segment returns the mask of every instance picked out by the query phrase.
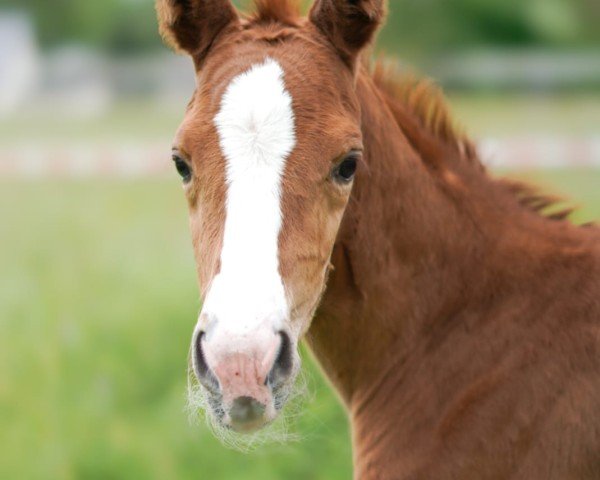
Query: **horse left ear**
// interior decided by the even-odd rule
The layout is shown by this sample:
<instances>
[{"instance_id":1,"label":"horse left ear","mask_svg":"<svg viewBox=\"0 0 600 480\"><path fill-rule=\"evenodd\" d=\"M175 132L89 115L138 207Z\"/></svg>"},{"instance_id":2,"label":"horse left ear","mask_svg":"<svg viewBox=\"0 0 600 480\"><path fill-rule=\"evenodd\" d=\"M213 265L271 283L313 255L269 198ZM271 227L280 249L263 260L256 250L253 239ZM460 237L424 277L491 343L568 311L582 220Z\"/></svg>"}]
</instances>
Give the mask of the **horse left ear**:
<instances>
[{"instance_id":1,"label":"horse left ear","mask_svg":"<svg viewBox=\"0 0 600 480\"><path fill-rule=\"evenodd\" d=\"M342 57L351 67L355 66L358 55L372 40L376 31L385 18L386 12L385 0L317 0L310 12L310 20L323 33L327 36Z\"/></svg>"}]
</instances>

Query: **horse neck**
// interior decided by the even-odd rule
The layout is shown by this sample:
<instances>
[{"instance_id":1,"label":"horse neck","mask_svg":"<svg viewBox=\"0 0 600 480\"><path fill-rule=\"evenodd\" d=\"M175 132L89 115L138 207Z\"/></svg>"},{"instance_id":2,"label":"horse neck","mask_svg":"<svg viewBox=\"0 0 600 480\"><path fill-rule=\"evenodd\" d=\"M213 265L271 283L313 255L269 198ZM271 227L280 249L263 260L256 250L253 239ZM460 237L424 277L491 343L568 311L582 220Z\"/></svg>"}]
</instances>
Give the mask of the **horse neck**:
<instances>
[{"instance_id":1,"label":"horse neck","mask_svg":"<svg viewBox=\"0 0 600 480\"><path fill-rule=\"evenodd\" d=\"M518 238L520 221L514 211L503 211L503 207L490 208L495 214L484 213L493 201L512 205L478 166L457 164L445 171L432 172L403 133L383 94L366 75L359 75L358 90L362 105L365 167L358 177L332 256L332 270L322 302L307 336L308 343L349 410L352 418L357 468L364 473L370 461L393 468L398 460L399 446L415 438L397 423L408 401L424 402L431 401L420 397L429 388L422 383L410 401L404 384L407 370L422 371L422 382L428 382L427 357L436 357L436 350L449 347L443 338L455 328L454 320L462 315L468 303L485 303L491 281L500 288L503 281L510 284L491 263L502 257L499 228L505 228L508 215L515 226L512 238ZM407 420L406 427L420 418L418 414Z\"/></svg>"},{"instance_id":2,"label":"horse neck","mask_svg":"<svg viewBox=\"0 0 600 480\"><path fill-rule=\"evenodd\" d=\"M458 307L477 278L475 266L484 261L486 237L467 208L440 187L440 176L446 176L450 182L460 182L455 172L432 174L407 139L380 91L365 73L358 78L358 91L362 106L363 138L365 153L363 169L359 174L332 255L332 269L324 296L308 335L308 341L348 407L357 402L363 388L379 375L382 365L398 360L407 345L412 345L428 322Z\"/></svg>"}]
</instances>

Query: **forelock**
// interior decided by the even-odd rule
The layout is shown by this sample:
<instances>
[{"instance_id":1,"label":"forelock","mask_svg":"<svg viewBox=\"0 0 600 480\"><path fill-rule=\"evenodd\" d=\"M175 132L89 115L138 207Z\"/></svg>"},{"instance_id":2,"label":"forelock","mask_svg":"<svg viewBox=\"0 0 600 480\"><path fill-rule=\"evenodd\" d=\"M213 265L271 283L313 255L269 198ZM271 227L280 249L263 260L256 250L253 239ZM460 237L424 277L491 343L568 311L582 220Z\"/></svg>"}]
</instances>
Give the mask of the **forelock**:
<instances>
[{"instance_id":1,"label":"forelock","mask_svg":"<svg viewBox=\"0 0 600 480\"><path fill-rule=\"evenodd\" d=\"M274 22L292 26L297 26L301 16L300 0L254 0L255 8L255 12L252 18L253 22L264 23Z\"/></svg>"}]
</instances>

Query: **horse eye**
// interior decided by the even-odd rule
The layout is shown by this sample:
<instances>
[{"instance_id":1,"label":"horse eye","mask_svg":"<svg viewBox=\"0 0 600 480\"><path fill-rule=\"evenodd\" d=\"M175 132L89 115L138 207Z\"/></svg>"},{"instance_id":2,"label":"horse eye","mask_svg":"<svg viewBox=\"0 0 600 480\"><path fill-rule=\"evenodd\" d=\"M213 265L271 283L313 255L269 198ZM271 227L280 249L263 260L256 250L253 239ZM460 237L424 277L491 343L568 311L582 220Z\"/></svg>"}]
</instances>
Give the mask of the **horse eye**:
<instances>
[{"instance_id":1,"label":"horse eye","mask_svg":"<svg viewBox=\"0 0 600 480\"><path fill-rule=\"evenodd\" d=\"M173 161L175 165L177 171L181 177L184 183L188 183L191 179L191 170L187 162L177 155L173 155Z\"/></svg>"},{"instance_id":2,"label":"horse eye","mask_svg":"<svg viewBox=\"0 0 600 480\"><path fill-rule=\"evenodd\" d=\"M341 183L348 183L352 181L356 172L358 159L359 158L357 153L352 153L345 158L340 164L335 167L333 174L334 179Z\"/></svg>"}]
</instances>

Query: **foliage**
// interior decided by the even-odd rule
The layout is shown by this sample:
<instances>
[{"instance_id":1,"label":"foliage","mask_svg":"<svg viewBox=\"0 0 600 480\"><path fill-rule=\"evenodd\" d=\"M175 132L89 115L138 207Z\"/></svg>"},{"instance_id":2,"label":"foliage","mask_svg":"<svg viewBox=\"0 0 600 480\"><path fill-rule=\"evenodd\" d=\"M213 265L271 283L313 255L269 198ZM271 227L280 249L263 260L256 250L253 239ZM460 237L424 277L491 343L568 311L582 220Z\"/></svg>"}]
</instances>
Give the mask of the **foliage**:
<instances>
[{"instance_id":1,"label":"foliage","mask_svg":"<svg viewBox=\"0 0 600 480\"><path fill-rule=\"evenodd\" d=\"M133 51L153 49L161 45L160 39L157 33L156 18L152 0L110 0L92 1L70 0L0 0L0 7L4 6L29 12L33 15L40 43L44 46L52 46L62 43L83 43L114 53L125 54Z\"/></svg>"},{"instance_id":2,"label":"foliage","mask_svg":"<svg viewBox=\"0 0 600 480\"><path fill-rule=\"evenodd\" d=\"M389 0L391 15L382 40L383 45L388 51L424 54L447 49L480 46L542 46L546 47L595 46L600 45L600 31L597 27L600 17L600 3L595 0L453 0ZM92 1L70 0L0 0L0 6L29 10L35 18L42 45L53 45L64 42L82 42L119 54L135 51L160 48L160 40L156 32L154 0L112 0ZM237 5L250 3L242 0Z\"/></svg>"}]
</instances>

